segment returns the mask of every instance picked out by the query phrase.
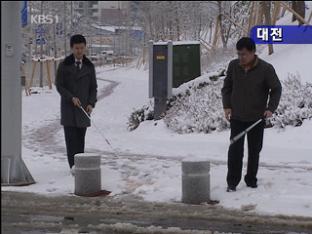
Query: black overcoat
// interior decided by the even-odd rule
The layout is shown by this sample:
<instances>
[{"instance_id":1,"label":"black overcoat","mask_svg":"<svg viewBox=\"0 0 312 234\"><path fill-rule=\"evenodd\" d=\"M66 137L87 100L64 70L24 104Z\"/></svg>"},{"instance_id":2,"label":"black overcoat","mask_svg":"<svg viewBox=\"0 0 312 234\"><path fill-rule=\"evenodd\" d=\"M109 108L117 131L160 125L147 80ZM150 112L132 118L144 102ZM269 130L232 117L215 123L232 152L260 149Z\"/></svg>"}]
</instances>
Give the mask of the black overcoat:
<instances>
[{"instance_id":1,"label":"black overcoat","mask_svg":"<svg viewBox=\"0 0 312 234\"><path fill-rule=\"evenodd\" d=\"M91 126L90 120L83 112L80 108L74 106L72 99L74 97L78 97L80 101L83 108L85 109L89 104L94 108L97 101L97 85L95 68L93 64L85 55L82 60L82 66L80 70L76 67L75 63L75 59L73 53L64 59L59 65L57 71L56 78L56 82L55 82L57 90L61 96L61 125L66 126L83 127L87 127Z\"/></svg>"}]
</instances>

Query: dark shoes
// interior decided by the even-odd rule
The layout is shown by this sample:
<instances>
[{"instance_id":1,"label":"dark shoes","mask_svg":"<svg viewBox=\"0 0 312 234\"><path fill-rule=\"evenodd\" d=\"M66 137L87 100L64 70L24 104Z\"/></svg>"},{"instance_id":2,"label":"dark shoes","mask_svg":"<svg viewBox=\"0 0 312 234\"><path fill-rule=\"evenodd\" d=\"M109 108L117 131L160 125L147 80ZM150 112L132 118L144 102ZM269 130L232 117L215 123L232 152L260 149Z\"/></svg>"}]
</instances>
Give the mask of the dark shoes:
<instances>
[{"instance_id":1,"label":"dark shoes","mask_svg":"<svg viewBox=\"0 0 312 234\"><path fill-rule=\"evenodd\" d=\"M226 191L229 192L235 192L236 191L236 187L232 186L228 186ZM256 183L252 184L247 184L246 182L247 187L256 188L257 188L257 184Z\"/></svg>"},{"instance_id":2,"label":"dark shoes","mask_svg":"<svg viewBox=\"0 0 312 234\"><path fill-rule=\"evenodd\" d=\"M236 187L234 186L228 186L226 191L229 192L235 192L236 191Z\"/></svg>"},{"instance_id":3,"label":"dark shoes","mask_svg":"<svg viewBox=\"0 0 312 234\"><path fill-rule=\"evenodd\" d=\"M257 178L251 180L251 179L246 176L244 178L245 184L246 182L247 187L253 188L257 188L258 187L257 184ZM235 192L236 190L236 186L228 185L227 190L225 191L230 192Z\"/></svg>"},{"instance_id":4,"label":"dark shoes","mask_svg":"<svg viewBox=\"0 0 312 234\"><path fill-rule=\"evenodd\" d=\"M74 165L70 168L70 172L72 176L75 176L75 165Z\"/></svg>"},{"instance_id":5,"label":"dark shoes","mask_svg":"<svg viewBox=\"0 0 312 234\"><path fill-rule=\"evenodd\" d=\"M257 184L255 183L253 184L245 184L248 186L246 187L257 188Z\"/></svg>"},{"instance_id":6,"label":"dark shoes","mask_svg":"<svg viewBox=\"0 0 312 234\"><path fill-rule=\"evenodd\" d=\"M244 180L246 184L248 186L246 187L257 188L257 181L256 180L254 181L249 181L245 175Z\"/></svg>"}]
</instances>

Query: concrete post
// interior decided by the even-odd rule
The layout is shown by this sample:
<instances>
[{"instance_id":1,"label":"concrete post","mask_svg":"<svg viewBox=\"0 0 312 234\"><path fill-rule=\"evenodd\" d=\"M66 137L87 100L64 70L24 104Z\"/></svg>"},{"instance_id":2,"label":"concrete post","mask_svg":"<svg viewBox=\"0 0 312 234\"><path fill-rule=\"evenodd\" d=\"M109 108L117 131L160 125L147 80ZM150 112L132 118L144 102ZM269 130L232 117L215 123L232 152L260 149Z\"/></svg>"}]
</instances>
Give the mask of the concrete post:
<instances>
[{"instance_id":1,"label":"concrete post","mask_svg":"<svg viewBox=\"0 0 312 234\"><path fill-rule=\"evenodd\" d=\"M199 204L205 202L210 202L210 161L197 161L191 162L187 161L183 161L182 164L182 202L190 204Z\"/></svg>"},{"instance_id":2,"label":"concrete post","mask_svg":"<svg viewBox=\"0 0 312 234\"><path fill-rule=\"evenodd\" d=\"M1 185L23 185L35 183L35 182L28 170L22 159L21 152L21 126L22 122L21 113L21 94L22 94L20 65L21 63L21 48L22 44L21 35L21 23L20 19L21 1L1 1L1 8L1 75Z\"/></svg>"},{"instance_id":3,"label":"concrete post","mask_svg":"<svg viewBox=\"0 0 312 234\"><path fill-rule=\"evenodd\" d=\"M101 191L101 167L100 169L101 161L101 156L97 154L89 153L78 153L80 154L76 154L74 158L75 162L75 194L81 196L87 195Z\"/></svg>"}]
</instances>

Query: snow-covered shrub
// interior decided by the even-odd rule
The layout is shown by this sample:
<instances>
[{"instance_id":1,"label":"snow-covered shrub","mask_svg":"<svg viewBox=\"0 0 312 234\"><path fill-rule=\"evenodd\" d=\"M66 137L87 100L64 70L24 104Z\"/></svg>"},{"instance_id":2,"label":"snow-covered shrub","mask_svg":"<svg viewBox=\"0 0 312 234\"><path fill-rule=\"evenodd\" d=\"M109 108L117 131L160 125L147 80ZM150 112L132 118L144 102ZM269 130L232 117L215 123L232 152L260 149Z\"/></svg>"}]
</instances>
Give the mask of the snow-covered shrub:
<instances>
[{"instance_id":1,"label":"snow-covered shrub","mask_svg":"<svg viewBox=\"0 0 312 234\"><path fill-rule=\"evenodd\" d=\"M220 77L224 77L225 69L221 68L216 72L208 73L192 81L185 83L173 91L173 95L167 102L167 111L164 120L168 127L172 128L175 123L180 123L179 118L180 112L182 118L186 118L182 114L184 109L186 111L191 106L191 111L189 115L194 117L187 120L188 116L184 123L189 123L189 127L183 126L183 129L191 129L185 131L179 130L174 130L178 132L192 132L197 130L192 126L195 121L204 130L200 130L207 133L213 130L227 128L228 124L224 118L223 120L223 115L219 116L215 111L222 112L222 107L219 102L221 95L220 91L223 83L220 79ZM142 121L154 119L153 104L151 101L149 104L132 112L128 120L128 129L131 131L137 128ZM200 112L206 117L212 110L215 114L215 120L208 119L209 127L205 127L206 124L199 119L202 117L196 117L197 113ZM196 102L196 98L202 102L201 108L199 111L198 106L189 104L193 101L188 99L189 97ZM205 91L212 97L201 97L201 95L205 95ZM208 103L213 109L206 109ZM214 88L212 89L205 87L209 85ZM213 106L218 103L218 108ZM173 113L176 109L177 113ZM203 92L199 93L200 89ZM205 101L207 98L209 101ZM169 117L172 116L172 119Z\"/></svg>"},{"instance_id":2,"label":"snow-covered shrub","mask_svg":"<svg viewBox=\"0 0 312 234\"><path fill-rule=\"evenodd\" d=\"M300 81L300 76L297 74L290 74L286 80L282 82L283 88L282 94L279 106L273 116L271 123L276 127L283 128L288 125L296 126L300 126L304 119L312 119L312 83L308 83L304 84Z\"/></svg>"},{"instance_id":3,"label":"snow-covered shrub","mask_svg":"<svg viewBox=\"0 0 312 234\"><path fill-rule=\"evenodd\" d=\"M208 133L215 131L220 131L229 128L229 122L225 120L223 112L221 90L223 83L224 74L223 71L220 75L212 73L203 76L182 85L178 88L174 89L173 96L167 103L167 110L163 120L169 128L176 132L181 133L201 132ZM299 74L290 74L288 78L282 82L283 91L279 106L269 122L273 126L279 128L283 128L288 125L296 126L300 126L304 119L312 119L312 83L301 84ZM153 105L151 104L132 113L128 125L130 130L136 129L140 122L149 119L153 119Z\"/></svg>"},{"instance_id":4,"label":"snow-covered shrub","mask_svg":"<svg viewBox=\"0 0 312 234\"><path fill-rule=\"evenodd\" d=\"M128 130L132 131L133 130L137 128L141 122L146 120L150 120L154 119L153 108L153 106L151 102L149 105L146 105L139 109L138 109L131 113L131 114L128 120Z\"/></svg>"},{"instance_id":5,"label":"snow-covered shrub","mask_svg":"<svg viewBox=\"0 0 312 234\"><path fill-rule=\"evenodd\" d=\"M223 110L221 100L221 90L223 82L222 80L210 81L212 80L208 80L198 84L195 83L183 92L177 95L169 102L170 107L167 111L164 121L169 128L179 133L202 132L208 133L215 130L222 130L228 127L228 123L223 116Z\"/></svg>"}]
</instances>

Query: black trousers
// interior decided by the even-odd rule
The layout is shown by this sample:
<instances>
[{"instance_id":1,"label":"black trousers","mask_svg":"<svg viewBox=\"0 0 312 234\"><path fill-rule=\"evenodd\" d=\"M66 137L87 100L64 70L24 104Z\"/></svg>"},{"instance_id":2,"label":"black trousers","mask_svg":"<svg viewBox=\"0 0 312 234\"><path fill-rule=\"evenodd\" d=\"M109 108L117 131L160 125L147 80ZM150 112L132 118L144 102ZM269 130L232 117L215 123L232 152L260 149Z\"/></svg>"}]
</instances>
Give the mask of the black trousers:
<instances>
[{"instance_id":1,"label":"black trousers","mask_svg":"<svg viewBox=\"0 0 312 234\"><path fill-rule=\"evenodd\" d=\"M257 184L257 175L259 160L259 155L262 148L263 142L263 136L265 124L265 121L262 121L247 133L248 147L248 157L247 172L244 178L247 185L248 184ZM232 186L236 187L239 183L241 179L242 173L243 164L244 148L244 144L245 136L243 136L229 147L228 154L228 165L227 182L228 186ZM257 122L244 122L234 119L230 119L231 133L231 139L254 123Z\"/></svg>"},{"instance_id":2,"label":"black trousers","mask_svg":"<svg viewBox=\"0 0 312 234\"><path fill-rule=\"evenodd\" d=\"M64 126L64 132L66 145L67 155L68 161L70 168L74 165L74 155L78 153L84 153L85 141L86 128L72 127Z\"/></svg>"}]
</instances>

